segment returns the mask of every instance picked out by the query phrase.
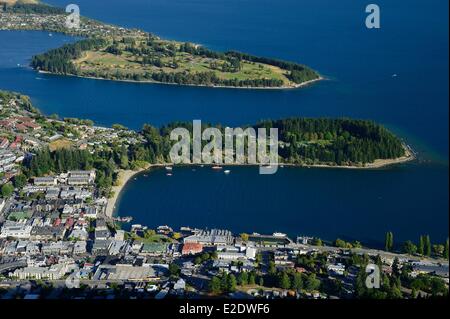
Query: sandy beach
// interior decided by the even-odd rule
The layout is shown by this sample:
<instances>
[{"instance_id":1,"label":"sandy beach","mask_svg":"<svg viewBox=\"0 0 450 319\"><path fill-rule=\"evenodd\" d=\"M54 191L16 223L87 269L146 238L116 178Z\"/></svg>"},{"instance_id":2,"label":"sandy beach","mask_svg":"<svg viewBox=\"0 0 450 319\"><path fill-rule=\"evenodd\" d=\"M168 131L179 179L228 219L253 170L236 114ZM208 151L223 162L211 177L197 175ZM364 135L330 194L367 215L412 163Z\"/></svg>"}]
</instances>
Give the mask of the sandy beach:
<instances>
[{"instance_id":1,"label":"sandy beach","mask_svg":"<svg viewBox=\"0 0 450 319\"><path fill-rule=\"evenodd\" d=\"M129 180L137 174L143 171L148 168L148 167L137 170L121 170L117 173L119 174L118 179L118 185L112 187L112 191L114 194L112 198L109 198L107 204L105 212L106 216L111 217L113 216L113 214L115 207L116 202L123 188Z\"/></svg>"},{"instance_id":2,"label":"sandy beach","mask_svg":"<svg viewBox=\"0 0 450 319\"><path fill-rule=\"evenodd\" d=\"M118 185L112 187L112 192L114 193L113 197L109 198L107 204L105 211L105 215L112 218L117 200L122 190L129 180L139 173L150 169L153 167L158 167L173 166L169 163L161 164L148 164L145 168L141 168L137 170L121 170L117 173L119 174L118 179Z\"/></svg>"}]
</instances>

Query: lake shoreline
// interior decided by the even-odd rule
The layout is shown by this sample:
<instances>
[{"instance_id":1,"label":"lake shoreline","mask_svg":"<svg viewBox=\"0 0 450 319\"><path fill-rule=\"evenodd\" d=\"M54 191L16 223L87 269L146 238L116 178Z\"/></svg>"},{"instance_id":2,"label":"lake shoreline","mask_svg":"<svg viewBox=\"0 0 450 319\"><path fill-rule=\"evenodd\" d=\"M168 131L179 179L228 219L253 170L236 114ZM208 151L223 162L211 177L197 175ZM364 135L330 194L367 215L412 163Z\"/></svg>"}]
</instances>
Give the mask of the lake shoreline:
<instances>
[{"instance_id":1,"label":"lake shoreline","mask_svg":"<svg viewBox=\"0 0 450 319\"><path fill-rule=\"evenodd\" d=\"M138 174L152 169L153 168L176 167L194 167L203 166L212 167L218 164L185 163L183 164L161 163L155 164L148 164L145 168L141 168L137 170L120 170L119 172L118 185L112 187L113 197L108 199L108 202L105 211L105 215L111 219L115 214L116 204L126 184ZM278 163L278 167L305 168L343 169L356 169L365 170L385 168L392 165L401 164L412 161L416 158L413 152L408 148L410 147L404 145L406 154L401 157L393 159L377 159L372 163L366 164L366 166L337 165L317 164L313 164L309 165L305 164L283 163ZM258 167L261 165L255 164L251 164L245 163L241 164L237 163L232 163L228 164L221 164L220 167Z\"/></svg>"},{"instance_id":2,"label":"lake shoreline","mask_svg":"<svg viewBox=\"0 0 450 319\"><path fill-rule=\"evenodd\" d=\"M46 74L58 76L66 76L80 78L84 79L99 80L117 82L150 84L156 84L177 86L196 87L200 87L216 89L232 89L255 90L290 90L299 89L304 87L309 86L315 83L327 79L321 76L316 79L311 80L307 81L291 86L269 87L243 87L229 86L211 85L189 84L170 83L166 82L161 82L150 80L141 81L133 80L114 79L110 79L99 77L87 76L72 74L60 74L42 70L38 70L31 68L41 74Z\"/></svg>"}]
</instances>

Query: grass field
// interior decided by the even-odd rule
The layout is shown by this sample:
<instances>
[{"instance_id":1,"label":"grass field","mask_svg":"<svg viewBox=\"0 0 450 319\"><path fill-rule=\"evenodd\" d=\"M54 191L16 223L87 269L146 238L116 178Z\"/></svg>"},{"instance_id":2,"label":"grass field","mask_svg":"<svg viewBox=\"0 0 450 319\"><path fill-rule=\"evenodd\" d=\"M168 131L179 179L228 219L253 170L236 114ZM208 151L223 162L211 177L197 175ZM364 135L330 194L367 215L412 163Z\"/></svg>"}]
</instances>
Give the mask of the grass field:
<instances>
[{"instance_id":1,"label":"grass field","mask_svg":"<svg viewBox=\"0 0 450 319\"><path fill-rule=\"evenodd\" d=\"M275 80L282 81L284 87L292 87L296 85L287 78L289 72L278 67L266 64L242 60L238 68L231 68L229 61L224 60L217 58L210 58L205 56L192 54L179 50L180 43L172 41L158 41L158 50L155 50L153 46L148 46L145 41L139 40L133 44L131 51L129 46L121 43L116 46L120 49L118 53L109 53L106 47L99 50L84 51L82 57L73 61L80 72L80 75L90 75L101 74L101 77L115 78L120 74L136 75L160 73L180 73L195 74L209 72L213 72L218 79L225 80L236 80L240 81L249 80ZM143 62L146 55L149 58L158 60L159 64ZM136 54L133 50L140 52L144 51L148 54Z\"/></svg>"},{"instance_id":2,"label":"grass field","mask_svg":"<svg viewBox=\"0 0 450 319\"><path fill-rule=\"evenodd\" d=\"M72 142L66 139L61 139L54 141L50 143L49 144L49 149L52 151L59 150L57 149L69 148L72 146Z\"/></svg>"},{"instance_id":3,"label":"grass field","mask_svg":"<svg viewBox=\"0 0 450 319\"><path fill-rule=\"evenodd\" d=\"M31 214L30 212L26 212L20 211L22 212L13 212L8 215L8 220L18 221L23 219L27 219L30 218Z\"/></svg>"}]
</instances>

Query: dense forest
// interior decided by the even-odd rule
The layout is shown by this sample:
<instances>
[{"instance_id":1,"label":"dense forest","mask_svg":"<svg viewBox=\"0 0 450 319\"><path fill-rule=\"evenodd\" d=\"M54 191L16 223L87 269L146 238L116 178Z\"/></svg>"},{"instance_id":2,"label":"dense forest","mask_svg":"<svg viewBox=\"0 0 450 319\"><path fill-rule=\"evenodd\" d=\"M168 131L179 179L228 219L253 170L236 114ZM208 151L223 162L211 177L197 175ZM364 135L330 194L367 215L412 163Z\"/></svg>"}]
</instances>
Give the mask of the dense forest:
<instances>
[{"instance_id":1,"label":"dense forest","mask_svg":"<svg viewBox=\"0 0 450 319\"><path fill-rule=\"evenodd\" d=\"M391 159L403 156L405 151L400 140L385 128L371 121L347 119L330 119L320 118L316 119L300 118L272 121L259 122L258 127L275 127L279 129L279 139L285 143L284 147L280 148L280 155L286 162L295 163L328 163L342 165L349 165L370 163L377 159Z\"/></svg>"},{"instance_id":2,"label":"dense forest","mask_svg":"<svg viewBox=\"0 0 450 319\"><path fill-rule=\"evenodd\" d=\"M272 79L246 79L248 80L231 79L225 80L217 77L214 72L200 72L196 73L180 72L167 72L162 71L153 73L147 72L142 74L116 73L114 75L98 73L99 72L84 74L89 76L105 78L112 78L122 80L145 81L153 81L165 83L185 85L223 86L240 87L280 87L284 84L282 80Z\"/></svg>"},{"instance_id":3,"label":"dense forest","mask_svg":"<svg viewBox=\"0 0 450 319\"><path fill-rule=\"evenodd\" d=\"M37 55L32 57L31 65L33 68L59 74L77 74L77 70L71 60L76 59L81 57L83 51L97 49L107 45L108 41L106 39L98 38L93 38L91 39L85 39L72 44L67 44L59 48L51 50L43 54Z\"/></svg>"},{"instance_id":4,"label":"dense forest","mask_svg":"<svg viewBox=\"0 0 450 319\"><path fill-rule=\"evenodd\" d=\"M400 157L405 155L405 151L400 139L382 126L371 121L346 119L310 118L291 118L279 120L268 120L255 124L252 128L279 128L279 151L280 161L287 163L300 164L358 165L370 163L378 159L391 159ZM147 141L145 148L148 152L148 158L133 158L133 160L157 160L161 161L168 160L168 154L172 143L169 139L169 134L174 127L184 127L192 132L192 123L174 122L159 129L145 124L142 133ZM225 130L223 125L215 125L218 129ZM205 129L209 124L203 124Z\"/></svg>"},{"instance_id":5,"label":"dense forest","mask_svg":"<svg viewBox=\"0 0 450 319\"><path fill-rule=\"evenodd\" d=\"M400 140L383 127L370 121L343 119L321 119L293 118L273 121L269 120L256 124L254 128L264 127L268 128L275 127L279 129L279 136L280 144L279 153L281 162L299 164L358 165L372 162L377 159L390 159L405 156L405 151ZM145 124L141 132L147 142L127 147L116 145L108 151L97 152L92 154L87 151L64 149L51 152L47 149L39 151L27 161L25 172L29 177L45 175L51 172L57 173L77 169L90 169L95 168L97 172L97 182L100 187L107 188L114 182L115 176L114 171L118 168L124 169L142 167L142 163L164 163L170 161L169 152L174 142L169 137L173 127L184 127L191 131L193 123L175 122L159 128ZM223 130L224 126L218 125L216 127ZM203 123L204 129L209 125Z\"/></svg>"},{"instance_id":6,"label":"dense forest","mask_svg":"<svg viewBox=\"0 0 450 319\"><path fill-rule=\"evenodd\" d=\"M5 3L1 5L1 11L10 13L37 14L62 14L66 12L63 8L55 7L40 3L22 3L18 2L13 5L9 5Z\"/></svg>"}]
</instances>

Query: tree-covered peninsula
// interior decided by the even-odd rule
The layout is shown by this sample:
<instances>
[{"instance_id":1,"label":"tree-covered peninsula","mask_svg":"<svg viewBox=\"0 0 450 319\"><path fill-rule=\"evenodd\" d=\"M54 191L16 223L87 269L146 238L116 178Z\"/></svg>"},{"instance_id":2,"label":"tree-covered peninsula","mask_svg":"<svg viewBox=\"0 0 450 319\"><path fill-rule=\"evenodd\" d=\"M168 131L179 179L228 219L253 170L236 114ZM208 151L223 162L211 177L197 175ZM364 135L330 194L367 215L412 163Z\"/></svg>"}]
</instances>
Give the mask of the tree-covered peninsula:
<instances>
[{"instance_id":1,"label":"tree-covered peninsula","mask_svg":"<svg viewBox=\"0 0 450 319\"><path fill-rule=\"evenodd\" d=\"M396 163L400 159L404 161L412 158L400 139L383 127L370 121L343 119L328 119L293 118L281 120L262 122L250 127L256 128L269 127L279 128L279 160L281 164L351 167L369 167L377 161L384 161L381 166ZM146 124L138 134L142 137L142 142L124 147L120 145L111 144L109 148L94 152L67 149L54 151L44 148L37 152L28 165L30 175L38 175L70 169L87 169L87 167L105 168L111 175L115 166L126 169L145 166L144 163L151 164L167 164L171 162L169 152L176 141L170 140L170 133L174 128L183 127L192 131L192 123L175 122L159 128ZM215 125L218 129L225 130L223 125ZM116 130L123 131L124 127L116 126ZM205 124L204 128L211 126Z\"/></svg>"},{"instance_id":2,"label":"tree-covered peninsula","mask_svg":"<svg viewBox=\"0 0 450 319\"><path fill-rule=\"evenodd\" d=\"M72 118L60 119L56 116L45 117L34 107L28 97L17 93L0 91L0 101L4 106L0 113L0 136L14 144L24 141L24 148L29 156L25 156L23 171L27 177L40 176L72 170L82 170L97 169L97 185L106 192L113 184L117 176L116 172L120 169L130 169L134 170L154 164L166 165L171 163L170 152L176 141L169 138L173 129L182 127L192 132L193 122L174 122L157 128L146 123L140 131L132 131L121 125L115 124L110 128L95 126L92 121ZM278 128L278 145L279 163L284 165L342 167L379 167L412 159L412 155L399 138L382 126L373 122L364 120L319 118L290 118L278 120L266 120L242 129ZM202 130L212 127L218 128L224 134L225 126L202 123ZM26 132L37 129L40 133L32 137ZM248 155L248 136L244 139L245 147L245 155ZM239 143L236 135L233 140L234 146Z\"/></svg>"},{"instance_id":3,"label":"tree-covered peninsula","mask_svg":"<svg viewBox=\"0 0 450 319\"><path fill-rule=\"evenodd\" d=\"M394 162L398 159L412 158L410 152L398 137L382 126L371 121L340 118L336 119L330 118L288 118L279 120L266 120L244 128L252 128L256 131L260 128L277 128L279 137L279 162L284 164L305 165L355 167L367 167L382 166ZM158 161L162 162L169 161L169 152L174 142L170 140L169 135L174 128L183 127L192 132L192 123L175 122L159 128L145 124L141 132L148 143L145 144L146 151L139 150L140 154L147 153L149 157L146 161ZM218 124L213 126L221 130L225 136L225 125ZM213 125L202 124L202 130ZM247 139L245 147L249 147ZM382 165L372 165L378 163Z\"/></svg>"},{"instance_id":4,"label":"tree-covered peninsula","mask_svg":"<svg viewBox=\"0 0 450 319\"><path fill-rule=\"evenodd\" d=\"M213 51L197 44L165 40L154 35L140 30L128 29L102 23L82 16L79 29L68 29L65 25L66 13L61 9L38 3L23 3L19 2L11 5L4 4L0 17L2 29L14 29L43 30L87 37L87 39L55 49L32 58L31 66L38 70L58 74L116 80L168 83L173 84L228 87L259 88L295 88L321 79L318 73L304 65L232 51L222 52Z\"/></svg>"}]
</instances>

